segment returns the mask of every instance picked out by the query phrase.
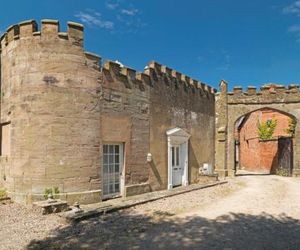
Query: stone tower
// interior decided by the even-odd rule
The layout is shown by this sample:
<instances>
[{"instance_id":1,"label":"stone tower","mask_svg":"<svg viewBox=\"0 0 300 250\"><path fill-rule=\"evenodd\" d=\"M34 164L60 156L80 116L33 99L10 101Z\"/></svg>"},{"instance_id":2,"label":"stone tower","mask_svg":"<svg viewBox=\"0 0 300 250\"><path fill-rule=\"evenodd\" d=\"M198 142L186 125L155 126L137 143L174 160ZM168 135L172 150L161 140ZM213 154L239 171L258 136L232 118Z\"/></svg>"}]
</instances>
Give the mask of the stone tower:
<instances>
[{"instance_id":1,"label":"stone tower","mask_svg":"<svg viewBox=\"0 0 300 250\"><path fill-rule=\"evenodd\" d=\"M94 202L100 200L100 106L99 102L100 90L100 57L83 51L83 26L69 21L67 34L59 31L59 22L55 20L42 20L40 32L38 30L36 21L30 20L9 27L1 39L1 147L0 184L4 186L12 199L19 202L27 203L42 199L46 188L58 188L61 198L71 202L78 201L84 203Z\"/></svg>"}]
</instances>

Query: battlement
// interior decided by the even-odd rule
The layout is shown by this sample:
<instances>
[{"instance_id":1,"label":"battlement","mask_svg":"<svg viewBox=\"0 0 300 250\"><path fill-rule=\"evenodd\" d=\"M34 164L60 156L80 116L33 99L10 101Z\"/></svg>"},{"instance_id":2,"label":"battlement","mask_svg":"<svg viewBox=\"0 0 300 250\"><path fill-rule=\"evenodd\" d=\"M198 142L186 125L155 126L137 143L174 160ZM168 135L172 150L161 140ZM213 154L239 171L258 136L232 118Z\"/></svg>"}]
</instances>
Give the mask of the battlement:
<instances>
[{"instance_id":1,"label":"battlement","mask_svg":"<svg viewBox=\"0 0 300 250\"><path fill-rule=\"evenodd\" d=\"M84 27L83 25L78 23L72 22L67 22L68 28L67 32L60 32L60 26L58 20L46 19L41 20L41 29L39 32L37 22L34 20L27 20L11 26L7 28L6 32L1 36L0 41L0 45L1 43L0 50L7 46L11 42L15 40L30 39L34 39L38 37L49 39L59 39L68 40L74 45L78 46L83 47Z\"/></svg>"},{"instance_id":2,"label":"battlement","mask_svg":"<svg viewBox=\"0 0 300 250\"><path fill-rule=\"evenodd\" d=\"M181 84L191 88L195 90L199 90L203 94L210 95L214 95L217 90L208 85L199 81L193 79L179 72L157 62L152 61L145 67L144 72L138 72L131 68L127 67L115 62L109 60L104 63L103 69L109 72L113 75L119 80L124 82L125 86L129 86L131 84L145 84L150 86L154 86L156 82L160 80L167 85L171 85L172 84L176 85Z\"/></svg>"},{"instance_id":3,"label":"battlement","mask_svg":"<svg viewBox=\"0 0 300 250\"><path fill-rule=\"evenodd\" d=\"M178 83L185 84L192 87L193 88L201 90L206 92L210 94L214 94L218 91L217 90L206 84L200 81L196 80L193 79L177 71L159 63L154 61L151 61L146 68L145 67L144 73L150 76L154 73L158 76L160 76L164 78L166 83Z\"/></svg>"},{"instance_id":4,"label":"battlement","mask_svg":"<svg viewBox=\"0 0 300 250\"><path fill-rule=\"evenodd\" d=\"M242 86L235 86L232 92L228 92L228 103L251 103L260 102L269 103L290 102L294 102L298 99L300 95L299 86L298 84L291 84L287 86L283 85L275 84L265 84L260 87L259 90L254 86L248 86L244 92Z\"/></svg>"}]
</instances>

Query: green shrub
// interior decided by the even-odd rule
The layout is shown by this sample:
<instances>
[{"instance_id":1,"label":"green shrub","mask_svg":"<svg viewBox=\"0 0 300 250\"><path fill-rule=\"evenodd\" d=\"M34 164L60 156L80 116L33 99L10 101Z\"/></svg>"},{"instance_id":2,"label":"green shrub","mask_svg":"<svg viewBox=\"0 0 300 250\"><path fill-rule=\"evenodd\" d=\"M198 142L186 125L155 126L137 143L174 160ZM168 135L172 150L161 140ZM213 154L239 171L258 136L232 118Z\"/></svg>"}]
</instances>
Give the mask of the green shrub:
<instances>
[{"instance_id":1,"label":"green shrub","mask_svg":"<svg viewBox=\"0 0 300 250\"><path fill-rule=\"evenodd\" d=\"M273 137L274 132L277 125L277 120L273 118L270 120L265 121L267 122L261 122L261 124L258 120L258 126L257 124L258 130L258 135L261 140L265 140L270 139Z\"/></svg>"},{"instance_id":2,"label":"green shrub","mask_svg":"<svg viewBox=\"0 0 300 250\"><path fill-rule=\"evenodd\" d=\"M276 170L276 175L288 177L286 176L290 176L289 170L284 168L279 168L277 169Z\"/></svg>"},{"instance_id":3,"label":"green shrub","mask_svg":"<svg viewBox=\"0 0 300 250\"><path fill-rule=\"evenodd\" d=\"M288 128L285 130L287 134L288 134L292 137L294 136L295 132L296 125L296 121L294 119L290 118L289 121Z\"/></svg>"},{"instance_id":4,"label":"green shrub","mask_svg":"<svg viewBox=\"0 0 300 250\"><path fill-rule=\"evenodd\" d=\"M49 194L51 194L53 197L55 194L59 194L60 192L58 187L54 187L52 188L45 188L44 194L44 198L47 199L48 199Z\"/></svg>"}]
</instances>

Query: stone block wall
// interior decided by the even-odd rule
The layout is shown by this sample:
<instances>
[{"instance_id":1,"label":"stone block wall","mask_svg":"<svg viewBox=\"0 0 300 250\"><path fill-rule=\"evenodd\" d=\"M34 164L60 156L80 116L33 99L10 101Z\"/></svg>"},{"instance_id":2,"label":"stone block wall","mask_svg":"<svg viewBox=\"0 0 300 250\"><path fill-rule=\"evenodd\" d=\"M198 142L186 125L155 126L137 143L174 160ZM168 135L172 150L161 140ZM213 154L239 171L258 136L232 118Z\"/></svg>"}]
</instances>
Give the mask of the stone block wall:
<instances>
[{"instance_id":1,"label":"stone block wall","mask_svg":"<svg viewBox=\"0 0 300 250\"><path fill-rule=\"evenodd\" d=\"M298 122L300 118L300 95L299 86L295 84L292 84L288 86L272 84L263 85L258 91L255 87L249 86L246 91L243 91L242 87L234 87L232 92L227 92L227 83L225 88L221 88L221 92L217 94L216 111L216 129L217 133L216 140L216 160L218 172L220 173L224 172L230 175L234 175L235 171L235 152L236 130L236 123L240 118L257 110L268 109L274 110L287 116L293 119L297 122L295 129L293 144L294 153L293 160L293 175L296 176L300 175L300 159L299 155L300 151L300 134ZM219 120L224 120L225 117L225 122L220 125ZM226 152L225 155L219 154L219 152ZM222 111L226 110L225 113Z\"/></svg>"},{"instance_id":2,"label":"stone block wall","mask_svg":"<svg viewBox=\"0 0 300 250\"><path fill-rule=\"evenodd\" d=\"M165 66L152 61L142 73L109 60L101 66L99 56L84 51L83 46L84 33L82 24L68 22L68 32L60 32L59 21L46 19L41 22L40 32L36 21L30 20L11 26L1 38L1 126L2 142L0 162L0 185L4 186L12 199L19 202L27 203L44 198L45 189L57 187L60 193L59 197L71 203L78 201L83 204L102 200L102 152L104 144L119 143L124 144L124 162L122 195L129 195L167 188L167 140L166 131L179 126L191 135L189 143L189 182L199 182L199 170L205 162L214 165L214 118L215 90L203 83L199 82ZM153 159L151 163L147 162L147 153L152 153Z\"/></svg>"},{"instance_id":3,"label":"stone block wall","mask_svg":"<svg viewBox=\"0 0 300 250\"><path fill-rule=\"evenodd\" d=\"M100 200L101 189L100 166L100 107L99 103L100 83L100 57L84 52L83 47L83 26L69 21L67 33L60 32L58 20L42 20L42 26L39 32L36 21L29 20L10 27L1 39L1 124L10 123L10 152L2 152L1 159L1 181L11 197L16 201L29 203L33 200L43 199L45 188L59 187L61 197L86 203L96 200L93 194Z\"/></svg>"},{"instance_id":4,"label":"stone block wall","mask_svg":"<svg viewBox=\"0 0 300 250\"><path fill-rule=\"evenodd\" d=\"M167 147L167 140L166 131L176 127L183 129L191 135L188 148L189 170L189 182L193 183L197 181L199 177L199 168L203 168L203 163L208 163L214 166L214 136L215 108L214 89L207 85L182 74L165 66L159 64L155 62L150 62L145 72L150 76L151 83L150 94L150 151L153 157L150 170L150 185L152 190L167 189L168 170Z\"/></svg>"}]
</instances>

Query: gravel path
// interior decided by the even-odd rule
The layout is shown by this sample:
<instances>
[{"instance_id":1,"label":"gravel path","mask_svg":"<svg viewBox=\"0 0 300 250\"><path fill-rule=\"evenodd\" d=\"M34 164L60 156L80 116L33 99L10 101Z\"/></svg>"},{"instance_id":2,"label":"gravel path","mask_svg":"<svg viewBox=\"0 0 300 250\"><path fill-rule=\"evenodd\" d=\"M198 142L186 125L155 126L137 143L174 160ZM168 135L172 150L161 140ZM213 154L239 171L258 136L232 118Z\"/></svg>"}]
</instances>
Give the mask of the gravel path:
<instances>
[{"instance_id":1,"label":"gravel path","mask_svg":"<svg viewBox=\"0 0 300 250\"><path fill-rule=\"evenodd\" d=\"M274 176L243 176L230 180L228 184L200 190L137 206L133 208L80 222L76 224L64 224L57 215L47 216L42 216L16 205L0 205L0 226L1 230L0 239L0 249L173 249L300 249L300 179Z\"/></svg>"}]
</instances>

